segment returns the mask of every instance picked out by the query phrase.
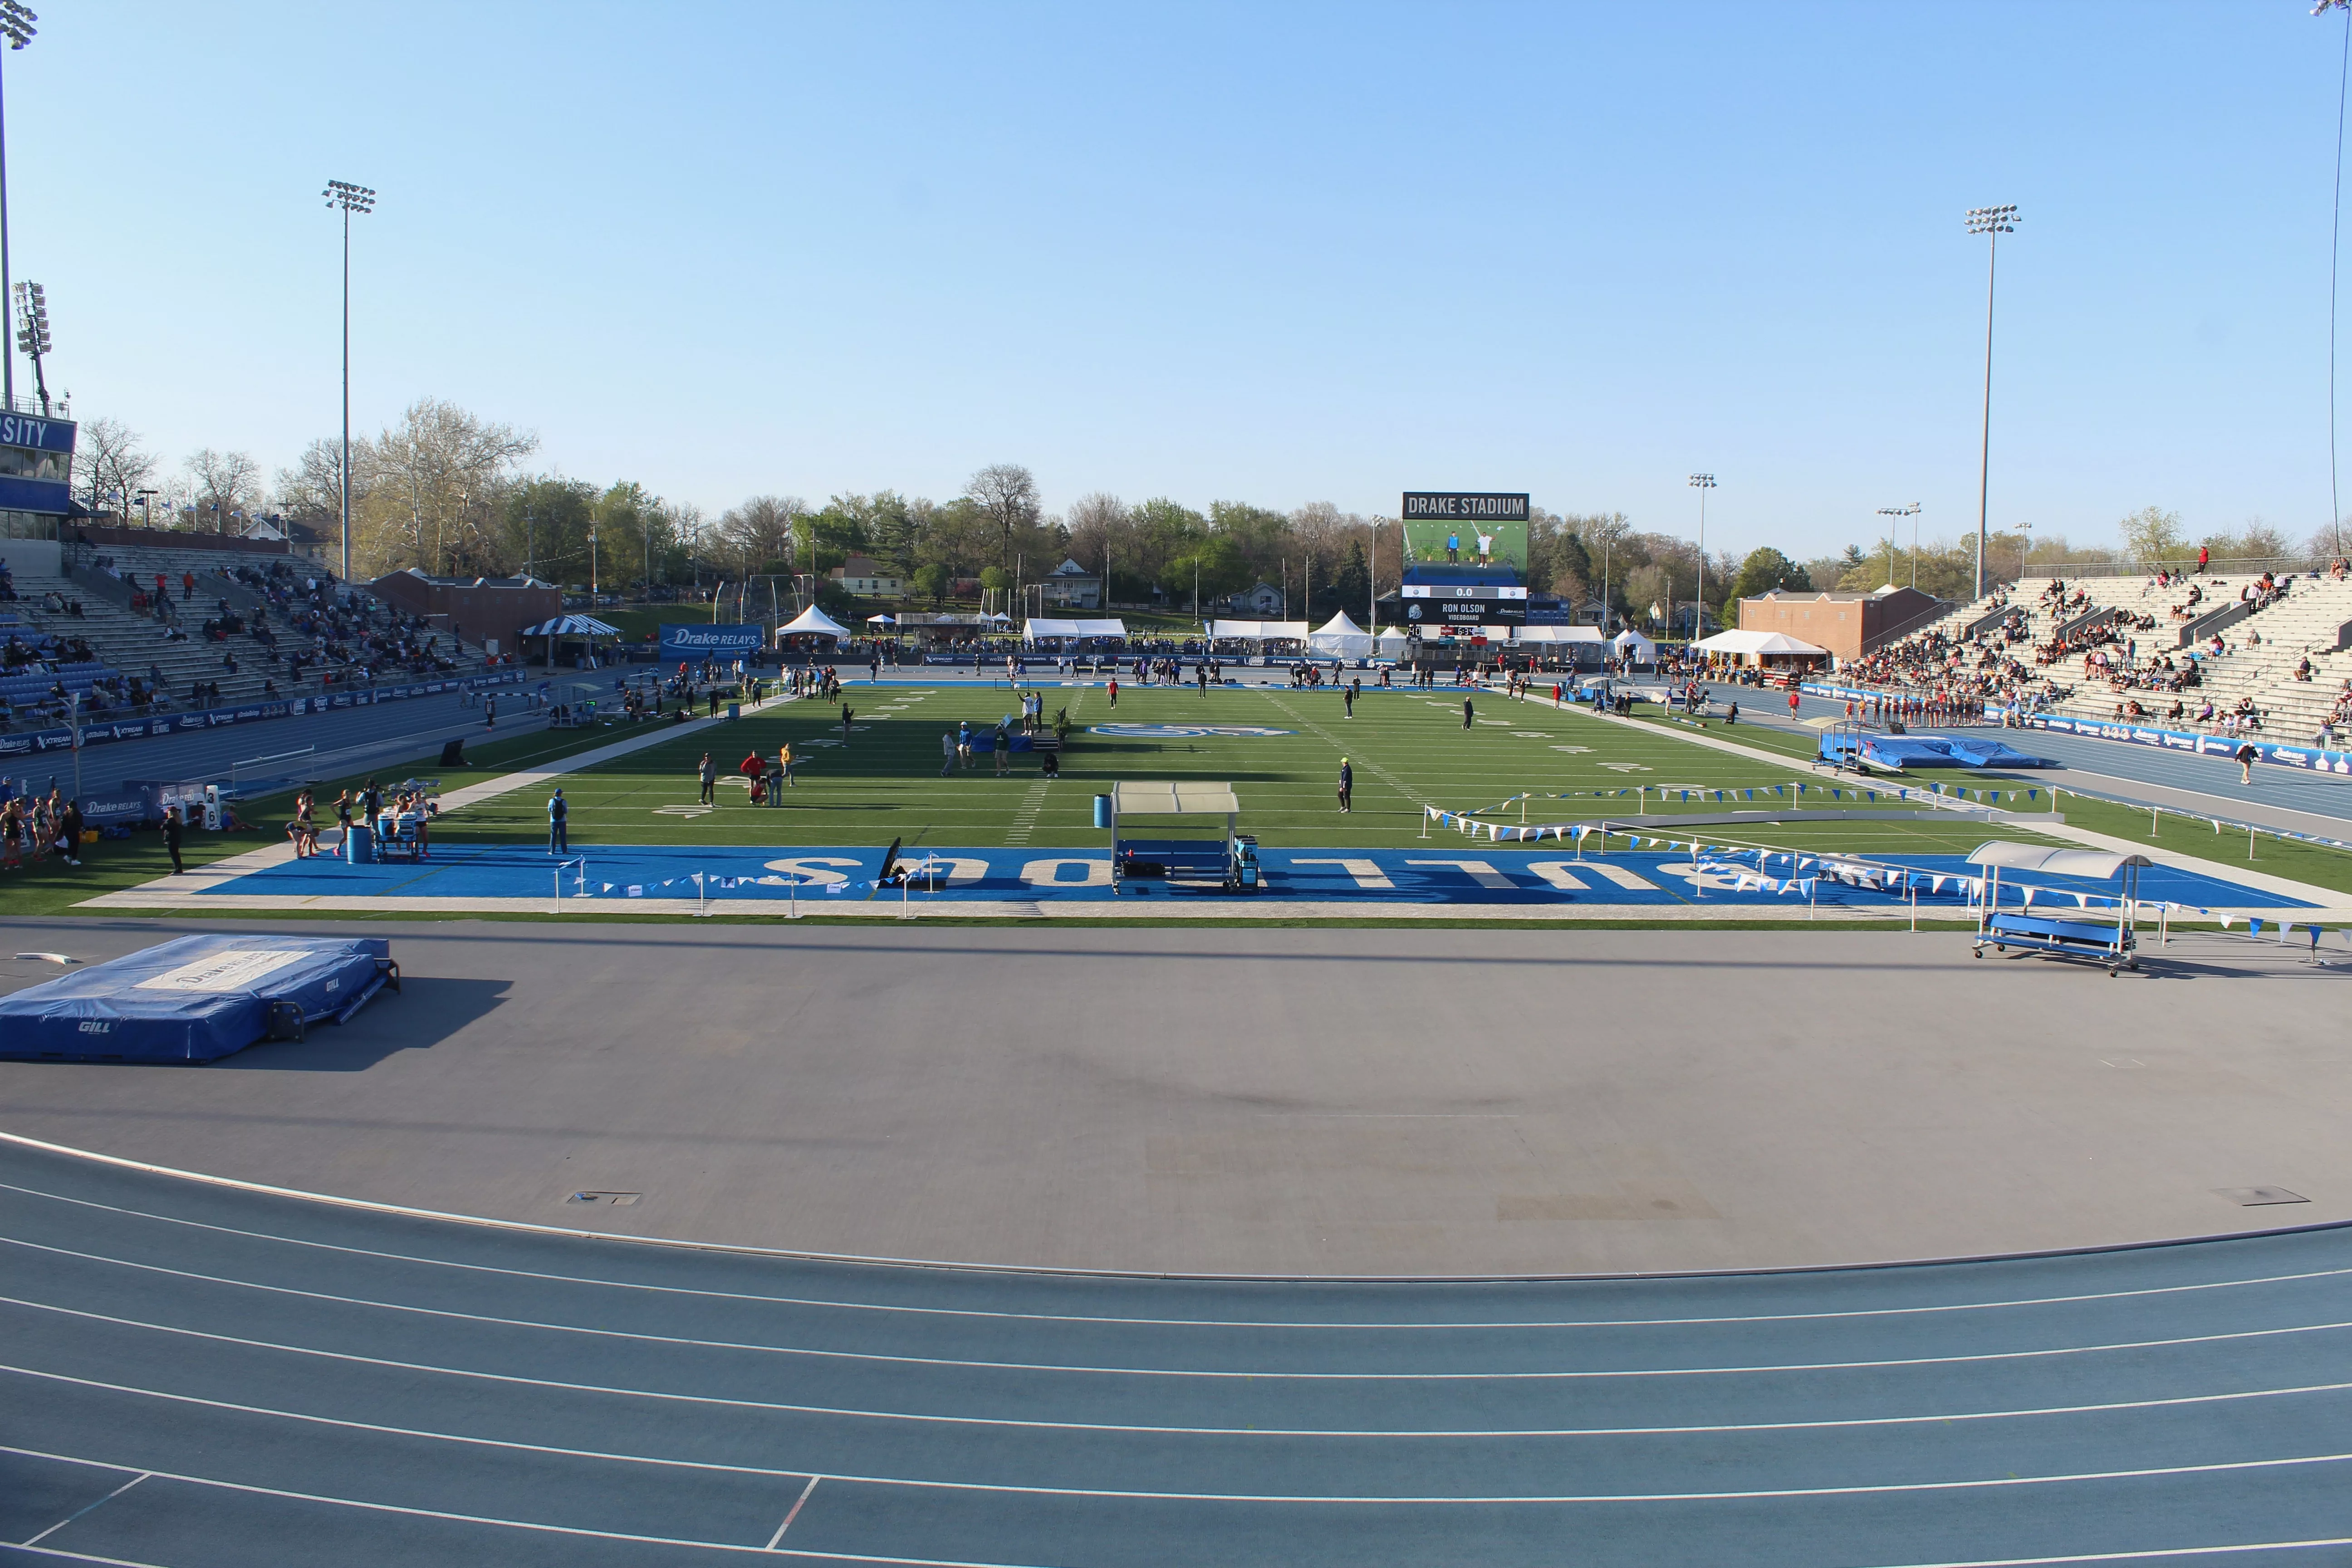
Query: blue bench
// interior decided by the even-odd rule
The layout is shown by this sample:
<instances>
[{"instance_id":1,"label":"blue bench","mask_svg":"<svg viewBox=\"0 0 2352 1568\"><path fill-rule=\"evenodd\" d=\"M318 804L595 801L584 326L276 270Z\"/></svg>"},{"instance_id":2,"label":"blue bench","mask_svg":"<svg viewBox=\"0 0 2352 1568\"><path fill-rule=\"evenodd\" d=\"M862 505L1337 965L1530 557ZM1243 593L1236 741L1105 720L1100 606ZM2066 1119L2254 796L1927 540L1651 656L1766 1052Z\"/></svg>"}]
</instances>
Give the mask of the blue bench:
<instances>
[{"instance_id":1,"label":"blue bench","mask_svg":"<svg viewBox=\"0 0 2352 1568\"><path fill-rule=\"evenodd\" d=\"M1988 942L1999 952L2011 947L2093 959L2105 963L2112 976L2119 968L2137 969L2133 932L2127 924L2041 917L2029 913L1995 910L1984 916L1977 938L1974 956L1980 956Z\"/></svg>"}]
</instances>

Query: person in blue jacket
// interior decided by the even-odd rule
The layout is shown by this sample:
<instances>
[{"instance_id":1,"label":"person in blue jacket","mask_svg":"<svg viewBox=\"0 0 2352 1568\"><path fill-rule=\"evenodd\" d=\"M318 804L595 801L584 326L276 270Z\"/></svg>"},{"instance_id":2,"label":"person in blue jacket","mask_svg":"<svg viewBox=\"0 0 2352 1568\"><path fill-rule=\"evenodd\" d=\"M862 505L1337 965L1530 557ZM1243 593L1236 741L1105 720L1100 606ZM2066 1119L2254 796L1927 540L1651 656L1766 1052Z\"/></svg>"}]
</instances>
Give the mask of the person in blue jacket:
<instances>
[{"instance_id":1,"label":"person in blue jacket","mask_svg":"<svg viewBox=\"0 0 2352 1568\"><path fill-rule=\"evenodd\" d=\"M567 829L568 805L559 786L554 792L548 804L550 828L549 851L551 855L568 852L568 834Z\"/></svg>"}]
</instances>

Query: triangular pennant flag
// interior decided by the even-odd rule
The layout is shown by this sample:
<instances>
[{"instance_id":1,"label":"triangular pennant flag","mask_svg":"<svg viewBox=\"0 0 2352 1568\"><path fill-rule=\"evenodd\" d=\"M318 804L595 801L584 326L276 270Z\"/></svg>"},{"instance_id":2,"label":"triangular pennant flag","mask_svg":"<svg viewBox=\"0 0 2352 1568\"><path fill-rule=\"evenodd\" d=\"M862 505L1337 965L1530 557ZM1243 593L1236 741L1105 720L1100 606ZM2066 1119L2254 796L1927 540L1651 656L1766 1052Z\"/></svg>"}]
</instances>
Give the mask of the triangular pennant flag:
<instances>
[{"instance_id":1,"label":"triangular pennant flag","mask_svg":"<svg viewBox=\"0 0 2352 1568\"><path fill-rule=\"evenodd\" d=\"M2249 917L2249 927L2250 934L2258 936L2263 929L2263 921L2258 917Z\"/></svg>"}]
</instances>

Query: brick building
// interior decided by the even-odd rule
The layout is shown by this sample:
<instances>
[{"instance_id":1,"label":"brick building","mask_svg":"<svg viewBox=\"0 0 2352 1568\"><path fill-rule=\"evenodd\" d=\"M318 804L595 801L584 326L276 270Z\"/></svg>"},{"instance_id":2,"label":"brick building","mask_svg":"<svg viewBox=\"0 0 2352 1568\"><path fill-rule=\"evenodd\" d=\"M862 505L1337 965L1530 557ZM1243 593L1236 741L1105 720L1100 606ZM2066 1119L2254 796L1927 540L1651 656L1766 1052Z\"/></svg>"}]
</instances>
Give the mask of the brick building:
<instances>
[{"instance_id":1,"label":"brick building","mask_svg":"<svg viewBox=\"0 0 2352 1568\"><path fill-rule=\"evenodd\" d=\"M1839 660L1853 659L1876 649L1883 643L1918 628L1949 607L1945 601L1911 587L1893 587L1861 593L1775 591L1758 598L1740 599L1738 622L1740 631L1779 632L1824 648Z\"/></svg>"}]
</instances>

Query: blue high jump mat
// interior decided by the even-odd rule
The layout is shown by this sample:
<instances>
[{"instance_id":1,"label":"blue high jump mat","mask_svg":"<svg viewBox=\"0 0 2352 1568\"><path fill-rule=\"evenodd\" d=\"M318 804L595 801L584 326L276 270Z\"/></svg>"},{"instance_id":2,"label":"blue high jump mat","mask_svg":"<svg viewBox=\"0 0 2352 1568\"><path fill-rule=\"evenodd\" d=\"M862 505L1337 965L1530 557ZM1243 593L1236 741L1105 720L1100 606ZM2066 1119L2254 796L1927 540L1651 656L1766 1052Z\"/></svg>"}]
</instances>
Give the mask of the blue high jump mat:
<instances>
[{"instance_id":1,"label":"blue high jump mat","mask_svg":"<svg viewBox=\"0 0 2352 1568\"><path fill-rule=\"evenodd\" d=\"M384 938L203 934L184 937L0 997L0 1059L191 1063L216 1060L265 1038L299 1039L306 1026L329 1017L343 1022L387 983L397 988L398 973Z\"/></svg>"}]
</instances>

